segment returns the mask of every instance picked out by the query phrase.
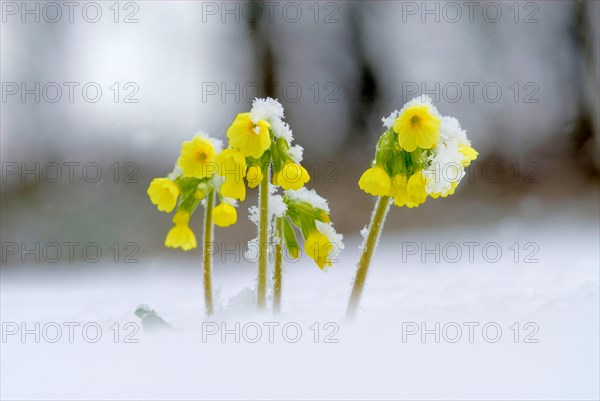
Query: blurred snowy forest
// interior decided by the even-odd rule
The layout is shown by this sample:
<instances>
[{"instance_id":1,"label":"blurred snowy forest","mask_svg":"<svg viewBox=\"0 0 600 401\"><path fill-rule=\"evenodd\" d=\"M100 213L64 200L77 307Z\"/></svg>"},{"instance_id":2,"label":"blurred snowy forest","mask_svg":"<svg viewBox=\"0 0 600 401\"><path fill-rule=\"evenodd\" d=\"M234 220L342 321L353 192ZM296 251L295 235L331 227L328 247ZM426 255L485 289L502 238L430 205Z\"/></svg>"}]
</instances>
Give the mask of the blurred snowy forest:
<instances>
[{"instance_id":1,"label":"blurred snowy forest","mask_svg":"<svg viewBox=\"0 0 600 401\"><path fill-rule=\"evenodd\" d=\"M183 142L200 129L222 138L235 114L249 109L254 95L280 98L297 142L305 147L305 163L314 180L309 184L330 200L335 223L344 233L356 233L366 222L373 200L358 191L356 181L372 157L376 139L382 131L381 118L421 92L432 96L442 114L458 117L481 156L455 198L429 204L413 212L394 213L389 227L464 221L483 222L519 205L534 212L567 196L591 200L593 211L598 191L600 3L596 1L480 2L473 6L468 2L238 2L144 1L118 4L117 10L101 1L102 17L90 24L96 10L74 9L72 23L64 6L59 21L55 10L40 4L36 23L35 1L29 4L34 14L25 14L20 2L3 2L1 40L1 157L3 162L1 201L3 241L36 241L70 239L138 241L142 251L160 250L170 220L157 214L144 193L151 178L169 173ZM252 229L243 206L238 227L219 234L225 238L247 240ZM102 178L92 183L81 169L88 162L101 166ZM64 163L75 162L73 184L69 181ZM54 163L62 165L62 178L52 183ZM97 102L89 100L97 86L103 91ZM96 84L87 95L81 91L89 83ZM56 87L56 82L63 95L54 102ZM68 83L75 82L71 103Z\"/></svg>"}]
</instances>

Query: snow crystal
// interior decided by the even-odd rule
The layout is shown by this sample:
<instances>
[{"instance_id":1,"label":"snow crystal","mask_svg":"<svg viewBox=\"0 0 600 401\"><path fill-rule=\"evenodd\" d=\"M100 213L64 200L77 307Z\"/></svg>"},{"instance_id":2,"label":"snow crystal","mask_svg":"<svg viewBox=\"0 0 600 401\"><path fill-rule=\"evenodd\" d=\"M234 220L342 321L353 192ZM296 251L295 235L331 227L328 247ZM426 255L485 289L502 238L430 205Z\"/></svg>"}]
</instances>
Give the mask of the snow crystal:
<instances>
[{"instance_id":1,"label":"snow crystal","mask_svg":"<svg viewBox=\"0 0 600 401\"><path fill-rule=\"evenodd\" d=\"M361 252L362 251L365 245L367 238L368 238L369 230L367 225L366 225L360 230L360 234L363 239L363 241L359 244L358 248Z\"/></svg>"},{"instance_id":2,"label":"snow crystal","mask_svg":"<svg viewBox=\"0 0 600 401\"><path fill-rule=\"evenodd\" d=\"M448 143L465 144L470 145L470 141L468 140L466 135L466 131L462 129L460 124L458 120L454 117L444 116L441 120L440 133L440 137L443 142Z\"/></svg>"},{"instance_id":3,"label":"snow crystal","mask_svg":"<svg viewBox=\"0 0 600 401\"><path fill-rule=\"evenodd\" d=\"M281 196L276 194L278 187L273 185L274 184L269 184L268 210L271 218L274 216L283 217L287 210L287 206L284 202ZM248 208L249 213L248 217L250 221L259 227L260 223L260 210L259 206L252 206Z\"/></svg>"},{"instance_id":4,"label":"snow crystal","mask_svg":"<svg viewBox=\"0 0 600 401\"><path fill-rule=\"evenodd\" d=\"M259 248L259 240L258 238L254 238L249 241L248 241L246 249L244 255L246 260L250 261L254 261L258 260Z\"/></svg>"},{"instance_id":5,"label":"snow crystal","mask_svg":"<svg viewBox=\"0 0 600 401\"><path fill-rule=\"evenodd\" d=\"M303 157L303 152L304 150L302 146L298 145L293 145L295 146L291 146L288 150L288 155L295 163L299 163L302 161Z\"/></svg>"},{"instance_id":6,"label":"snow crystal","mask_svg":"<svg viewBox=\"0 0 600 401\"><path fill-rule=\"evenodd\" d=\"M382 121L385 128L390 129L393 125L400 113L398 110L394 110L388 117L382 117Z\"/></svg>"},{"instance_id":7,"label":"snow crystal","mask_svg":"<svg viewBox=\"0 0 600 401\"><path fill-rule=\"evenodd\" d=\"M292 131L287 123L279 119L270 119L271 129L275 137L279 137L285 140L289 145L293 139Z\"/></svg>"},{"instance_id":8,"label":"snow crystal","mask_svg":"<svg viewBox=\"0 0 600 401\"><path fill-rule=\"evenodd\" d=\"M270 195L268 204L269 208L269 212L273 215L277 217L283 217L287 210L287 206L283 200L282 195Z\"/></svg>"},{"instance_id":9,"label":"snow crystal","mask_svg":"<svg viewBox=\"0 0 600 401\"><path fill-rule=\"evenodd\" d=\"M364 240L365 239L368 237L369 230L367 225L366 225L360 230L360 234Z\"/></svg>"},{"instance_id":10,"label":"snow crystal","mask_svg":"<svg viewBox=\"0 0 600 401\"><path fill-rule=\"evenodd\" d=\"M263 99L259 98L255 98L253 102L252 107L250 114L252 119L255 124L262 119L266 120L270 122L284 118L284 111L283 107L277 100L270 98Z\"/></svg>"},{"instance_id":11,"label":"snow crystal","mask_svg":"<svg viewBox=\"0 0 600 401\"><path fill-rule=\"evenodd\" d=\"M330 212L329 206L327 200L318 195L314 190L309 190L304 187L298 190L286 190L284 195L288 198L293 201L304 202L309 204L316 208L321 209L328 213Z\"/></svg>"},{"instance_id":12,"label":"snow crystal","mask_svg":"<svg viewBox=\"0 0 600 401\"><path fill-rule=\"evenodd\" d=\"M443 193L450 190L453 182L460 182L465 174L464 168L462 167L461 162L464 156L459 151L455 144L451 146L441 146L428 168L424 170L424 174L427 179L426 189L428 194L439 193Z\"/></svg>"},{"instance_id":13,"label":"snow crystal","mask_svg":"<svg viewBox=\"0 0 600 401\"><path fill-rule=\"evenodd\" d=\"M248 216L249 220L253 223L258 227L259 226L260 218L259 208L256 206L252 206L248 208L249 215Z\"/></svg>"},{"instance_id":14,"label":"snow crystal","mask_svg":"<svg viewBox=\"0 0 600 401\"><path fill-rule=\"evenodd\" d=\"M466 175L462 163L464 156L459 150L459 145L464 144L470 144L466 136L466 132L461 127L459 122L456 118L446 116L441 118L440 137L440 142L431 155L429 161L429 166L424 172L427 182L426 189L429 194L438 193L444 193L451 189L452 183L458 183Z\"/></svg>"}]
</instances>

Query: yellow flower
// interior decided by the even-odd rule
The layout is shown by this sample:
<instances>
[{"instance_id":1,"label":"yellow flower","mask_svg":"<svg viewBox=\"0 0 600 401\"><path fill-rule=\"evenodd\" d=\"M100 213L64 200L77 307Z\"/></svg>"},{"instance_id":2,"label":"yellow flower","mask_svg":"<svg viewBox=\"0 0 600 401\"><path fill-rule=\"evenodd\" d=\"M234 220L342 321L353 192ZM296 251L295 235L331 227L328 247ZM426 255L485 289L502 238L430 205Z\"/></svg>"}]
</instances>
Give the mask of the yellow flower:
<instances>
[{"instance_id":1,"label":"yellow flower","mask_svg":"<svg viewBox=\"0 0 600 401\"><path fill-rule=\"evenodd\" d=\"M214 166L216 152L211 141L208 140L197 135L191 141L187 141L182 144L181 154L177 161L178 166L182 169L184 176L190 177L203 178L212 176L215 172L215 164Z\"/></svg>"},{"instance_id":2,"label":"yellow flower","mask_svg":"<svg viewBox=\"0 0 600 401\"><path fill-rule=\"evenodd\" d=\"M174 182L167 178L157 178L152 180L148 189L147 192L152 203L156 205L159 211L170 212L175 208L179 193L179 189Z\"/></svg>"},{"instance_id":3,"label":"yellow flower","mask_svg":"<svg viewBox=\"0 0 600 401\"><path fill-rule=\"evenodd\" d=\"M390 188L387 194L388 196L395 197L404 194L406 194L406 190L407 182L408 181L407 177L401 174L397 174L391 179L391 183Z\"/></svg>"},{"instance_id":4,"label":"yellow flower","mask_svg":"<svg viewBox=\"0 0 600 401\"><path fill-rule=\"evenodd\" d=\"M269 131L270 125L268 121L264 120L260 120L254 125L250 113L239 113L236 117L230 127L228 128L227 135L230 145L235 148L240 150L244 156L250 156L259 159L263 154L271 145L271 141Z\"/></svg>"},{"instance_id":5,"label":"yellow flower","mask_svg":"<svg viewBox=\"0 0 600 401\"><path fill-rule=\"evenodd\" d=\"M234 149L228 148L219 153L216 158L217 172L220 176L224 177L224 181L221 187L220 191L223 196L244 201L246 194L246 190L243 178L246 173L246 161L242 153Z\"/></svg>"},{"instance_id":6,"label":"yellow flower","mask_svg":"<svg viewBox=\"0 0 600 401\"><path fill-rule=\"evenodd\" d=\"M391 180L389 176L381 166L377 165L366 170L361 176L358 184L359 184L360 189L369 194L375 196L386 196L390 190Z\"/></svg>"},{"instance_id":7,"label":"yellow flower","mask_svg":"<svg viewBox=\"0 0 600 401\"><path fill-rule=\"evenodd\" d=\"M259 165L253 165L249 166L246 173L246 177L248 184L249 188L254 188L259 185L263 178L263 175L262 170Z\"/></svg>"},{"instance_id":8,"label":"yellow flower","mask_svg":"<svg viewBox=\"0 0 600 401\"><path fill-rule=\"evenodd\" d=\"M412 198L408 193L407 189L408 179L405 175L397 175L392 179L392 183L389 195L394 197L394 204L399 207L405 206L411 208L419 206L414 202Z\"/></svg>"},{"instance_id":9,"label":"yellow flower","mask_svg":"<svg viewBox=\"0 0 600 401\"><path fill-rule=\"evenodd\" d=\"M435 146L439 140L439 131L441 123L439 119L430 113L430 108L426 105L415 105L407 108L395 121L393 127L394 131L398 134L398 141L400 146L405 150L409 152L413 151L418 147L425 149L429 149Z\"/></svg>"},{"instance_id":10,"label":"yellow flower","mask_svg":"<svg viewBox=\"0 0 600 401\"><path fill-rule=\"evenodd\" d=\"M426 187L426 180L420 171L408 178L402 175L396 175L392 181L392 189L389 194L394 197L394 204L399 207L405 206L410 208L414 208L425 202L427 196Z\"/></svg>"},{"instance_id":11,"label":"yellow flower","mask_svg":"<svg viewBox=\"0 0 600 401\"><path fill-rule=\"evenodd\" d=\"M231 205L226 203L221 203L213 209L212 214L213 220L215 225L222 227L226 227L236 223L237 219L237 212L235 208Z\"/></svg>"},{"instance_id":12,"label":"yellow flower","mask_svg":"<svg viewBox=\"0 0 600 401\"><path fill-rule=\"evenodd\" d=\"M420 170L411 176L408 180L406 190L411 199L411 201L417 204L420 204L425 202L427 196L426 187L427 182L425 177Z\"/></svg>"},{"instance_id":13,"label":"yellow flower","mask_svg":"<svg viewBox=\"0 0 600 401\"><path fill-rule=\"evenodd\" d=\"M306 169L299 164L288 160L284 164L281 170L273 175L273 184L281 186L284 190L297 190L303 187L310 179L310 177Z\"/></svg>"},{"instance_id":14,"label":"yellow flower","mask_svg":"<svg viewBox=\"0 0 600 401\"><path fill-rule=\"evenodd\" d=\"M478 156L479 155L477 151L469 145L464 144L460 144L462 145L459 145L459 152L461 153L465 156L461 163L463 167L468 167L471 163L471 161L475 160Z\"/></svg>"},{"instance_id":15,"label":"yellow flower","mask_svg":"<svg viewBox=\"0 0 600 401\"><path fill-rule=\"evenodd\" d=\"M241 180L245 176L246 164L246 160L244 156L240 151L230 148L226 148L216 156L216 172L221 176L235 175L237 180Z\"/></svg>"},{"instance_id":16,"label":"yellow flower","mask_svg":"<svg viewBox=\"0 0 600 401\"><path fill-rule=\"evenodd\" d=\"M316 262L320 269L324 269L325 266L331 266L332 262L329 258L330 253L335 250L328 237L317 230L314 230L309 233L304 245L305 252Z\"/></svg>"},{"instance_id":17,"label":"yellow flower","mask_svg":"<svg viewBox=\"0 0 600 401\"><path fill-rule=\"evenodd\" d=\"M195 235L188 225L190 214L185 211L178 211L173 218L175 225L168 233L165 242L165 246L172 248L180 248L185 251L193 249L197 246Z\"/></svg>"},{"instance_id":18,"label":"yellow flower","mask_svg":"<svg viewBox=\"0 0 600 401\"><path fill-rule=\"evenodd\" d=\"M243 201L245 200L246 193L246 189L243 181L227 180L222 184L220 191L221 195L226 197Z\"/></svg>"}]
</instances>

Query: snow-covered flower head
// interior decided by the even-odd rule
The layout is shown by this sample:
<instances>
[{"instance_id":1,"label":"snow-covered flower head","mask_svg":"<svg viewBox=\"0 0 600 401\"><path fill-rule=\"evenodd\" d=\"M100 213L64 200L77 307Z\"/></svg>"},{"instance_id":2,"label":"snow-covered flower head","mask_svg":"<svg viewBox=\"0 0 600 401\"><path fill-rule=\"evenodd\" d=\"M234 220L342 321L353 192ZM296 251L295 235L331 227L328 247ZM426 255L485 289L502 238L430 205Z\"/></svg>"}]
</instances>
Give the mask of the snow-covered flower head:
<instances>
[{"instance_id":1,"label":"snow-covered flower head","mask_svg":"<svg viewBox=\"0 0 600 401\"><path fill-rule=\"evenodd\" d=\"M227 131L229 146L216 156L216 161L219 168L217 173L225 177L222 188L224 195L243 201L246 195L244 177L249 187L253 188L259 185L270 173L270 166L272 166L272 183L285 189L301 189L310 179L308 172L301 164L303 149L300 145L292 145L293 136L289 125L283 121L284 115L284 108L277 100L270 98L261 99L256 97L249 112L238 114Z\"/></svg>"},{"instance_id":2,"label":"snow-covered flower head","mask_svg":"<svg viewBox=\"0 0 600 401\"><path fill-rule=\"evenodd\" d=\"M400 111L394 111L387 117L381 118L386 130L379 139L373 164L360 178L359 187L364 191L374 196L392 196L397 206L416 207L424 202L428 196L435 198L451 195L465 174L464 170L477 155L456 117L442 117L428 96L421 96L406 103Z\"/></svg>"},{"instance_id":3,"label":"snow-covered flower head","mask_svg":"<svg viewBox=\"0 0 600 401\"><path fill-rule=\"evenodd\" d=\"M260 204L267 203L267 207L261 209L256 206L249 207L249 219L259 227L259 235L272 236L281 249L285 246L292 258L298 258L300 251L296 230L300 230L304 239L304 248L321 269L332 264L332 251L341 249L341 236L335 232L330 221L327 201L304 187L311 180L308 171L302 166L303 148L292 143L293 137L290 127L284 120L284 108L277 100L269 98L257 99L253 101L251 111L238 114L228 131L229 145L216 159L221 160L225 152L229 161L234 156L239 167L236 171L233 165L221 170L217 173L223 176L223 171L233 170L237 176L242 176L251 188L261 185ZM220 191L242 201L245 196L244 180L240 179L229 185L230 178L225 178ZM268 198L264 190L267 180L271 176L268 191ZM279 187L285 191L284 196L277 194ZM259 284L264 279L259 270ZM258 239L250 241L249 246L256 244Z\"/></svg>"},{"instance_id":4,"label":"snow-covered flower head","mask_svg":"<svg viewBox=\"0 0 600 401\"><path fill-rule=\"evenodd\" d=\"M294 259L300 258L300 248L296 230L299 230L304 241L304 250L308 256L312 258L321 269L332 265L336 255L344 248L342 235L336 232L329 218L330 209L327 200L320 196L313 190L302 188L298 190L286 190L283 195L276 194L277 186L271 185L269 189L268 207L269 213L269 226L274 236L275 242L284 246L290 256ZM260 209L256 206L250 206L249 211L249 219L258 227L260 219L259 215ZM254 238L248 244L249 249L257 247L258 239ZM249 259L256 253L252 251L247 254ZM278 232L281 226L283 232Z\"/></svg>"},{"instance_id":5,"label":"snow-covered flower head","mask_svg":"<svg viewBox=\"0 0 600 401\"><path fill-rule=\"evenodd\" d=\"M299 247L294 227L299 228L304 239L304 250L315 262L322 269L332 265L333 258L343 248L342 235L337 233L334 228L329 216L330 211L328 202L314 191L304 188L297 190L286 190L283 199L287 206L286 217L284 221L284 242L290 254L294 257L298 257Z\"/></svg>"}]
</instances>

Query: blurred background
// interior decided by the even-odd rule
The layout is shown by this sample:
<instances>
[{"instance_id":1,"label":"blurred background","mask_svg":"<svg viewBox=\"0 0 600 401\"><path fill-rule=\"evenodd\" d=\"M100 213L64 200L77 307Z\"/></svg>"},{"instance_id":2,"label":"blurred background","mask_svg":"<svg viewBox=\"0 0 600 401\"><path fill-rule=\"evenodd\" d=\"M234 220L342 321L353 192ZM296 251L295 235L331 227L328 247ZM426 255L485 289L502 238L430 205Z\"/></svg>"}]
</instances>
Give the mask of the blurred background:
<instances>
[{"instance_id":1,"label":"blurred background","mask_svg":"<svg viewBox=\"0 0 600 401\"><path fill-rule=\"evenodd\" d=\"M1 234L3 243L44 244L50 242L96 242L107 248L112 244L137 243L141 259L161 253L170 257L197 258L197 254L164 249L162 243L171 223L169 215L158 213L145 194L150 179L170 173L182 143L201 129L222 139L236 113L248 111L255 96L279 98L298 144L304 146L305 165L313 178L308 185L330 200L335 227L347 236L354 237L367 222L374 199L358 190L357 181L374 154L374 146L382 130L381 118L419 94L429 94L442 114L458 117L480 155L454 197L429 201L417 210L396 210L390 215L387 230L460 224L486 225L511 214L563 213L566 198L592 218L598 220L599 72L600 7L598 1L500 2L403 2L399 1L241 2L150 1L146 2L82 3L76 7L44 2L3 2L1 40ZM247 219L247 207L255 203L256 191L250 191L236 227L217 231L218 240L246 242L256 230ZM22 264L21 253L7 255L4 248L3 266ZM192 224L199 236L201 217Z\"/></svg>"}]
</instances>

